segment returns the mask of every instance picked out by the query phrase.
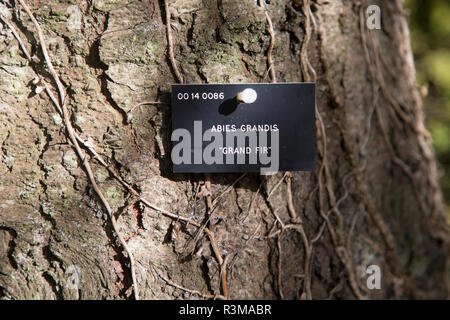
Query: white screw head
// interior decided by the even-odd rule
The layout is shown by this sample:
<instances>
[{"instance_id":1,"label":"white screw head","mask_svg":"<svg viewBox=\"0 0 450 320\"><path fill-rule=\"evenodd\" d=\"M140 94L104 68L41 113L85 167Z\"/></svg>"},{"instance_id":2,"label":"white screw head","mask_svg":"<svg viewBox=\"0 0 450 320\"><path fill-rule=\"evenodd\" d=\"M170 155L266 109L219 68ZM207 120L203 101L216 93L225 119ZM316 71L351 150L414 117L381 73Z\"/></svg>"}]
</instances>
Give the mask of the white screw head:
<instances>
[{"instance_id":1,"label":"white screw head","mask_svg":"<svg viewBox=\"0 0 450 320\"><path fill-rule=\"evenodd\" d=\"M250 88L248 88L238 93L236 97L237 101L248 104L250 104L256 101L257 97L257 95L256 91Z\"/></svg>"}]
</instances>

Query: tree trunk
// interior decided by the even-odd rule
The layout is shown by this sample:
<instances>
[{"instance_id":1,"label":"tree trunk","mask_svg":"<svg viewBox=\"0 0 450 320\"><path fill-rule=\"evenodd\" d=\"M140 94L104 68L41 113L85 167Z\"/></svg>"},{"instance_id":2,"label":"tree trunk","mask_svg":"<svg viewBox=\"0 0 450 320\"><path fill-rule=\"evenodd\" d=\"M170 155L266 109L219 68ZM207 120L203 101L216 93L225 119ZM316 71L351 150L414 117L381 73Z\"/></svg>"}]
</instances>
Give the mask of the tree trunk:
<instances>
[{"instance_id":1,"label":"tree trunk","mask_svg":"<svg viewBox=\"0 0 450 320\"><path fill-rule=\"evenodd\" d=\"M67 124L46 91L36 93L45 82L55 97L59 97L56 85L43 55L37 29L19 1L2 1L0 33L0 146L0 298L14 299L133 299L138 291L141 299L209 298L260 299L448 298L449 279L449 234L439 189L436 165L423 124L421 101L416 86L407 22L401 1L371 1L381 8L382 30L366 29L366 1L271 0L264 8L252 0L170 0L168 4L173 47L168 45L165 1L85 0L27 0L28 5L42 28L50 59L64 88L69 121L84 144L80 142L96 183L113 211L111 217L89 178L88 172L68 133ZM228 174L172 174L170 154L170 84L177 82L177 68L184 83L216 83L277 82L316 81L317 151L315 172L279 173L271 176ZM32 58L28 61L6 21L15 29ZM374 277L372 264L381 271L381 289L373 288ZM271 42L269 17L274 30L273 64L268 57ZM134 260L133 265L116 232L122 236ZM103 166L91 151L95 150L108 166ZM36 75L43 77L41 83L32 84ZM134 291L132 269L136 275ZM117 219L117 231L111 222Z\"/></svg>"}]
</instances>

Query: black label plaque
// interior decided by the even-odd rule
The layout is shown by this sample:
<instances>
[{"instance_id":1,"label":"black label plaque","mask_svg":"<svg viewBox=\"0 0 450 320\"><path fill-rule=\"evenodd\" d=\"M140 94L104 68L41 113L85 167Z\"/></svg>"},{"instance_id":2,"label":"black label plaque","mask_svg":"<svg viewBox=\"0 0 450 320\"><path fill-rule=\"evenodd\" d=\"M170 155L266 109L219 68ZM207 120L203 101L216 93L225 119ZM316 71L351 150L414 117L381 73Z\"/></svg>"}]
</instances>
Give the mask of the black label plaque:
<instances>
[{"instance_id":1,"label":"black label plaque","mask_svg":"<svg viewBox=\"0 0 450 320\"><path fill-rule=\"evenodd\" d=\"M270 173L280 171L313 171L315 151L315 83L265 83L263 84L220 84L172 85L172 153L173 171L177 173L226 172L253 172Z\"/></svg>"}]
</instances>

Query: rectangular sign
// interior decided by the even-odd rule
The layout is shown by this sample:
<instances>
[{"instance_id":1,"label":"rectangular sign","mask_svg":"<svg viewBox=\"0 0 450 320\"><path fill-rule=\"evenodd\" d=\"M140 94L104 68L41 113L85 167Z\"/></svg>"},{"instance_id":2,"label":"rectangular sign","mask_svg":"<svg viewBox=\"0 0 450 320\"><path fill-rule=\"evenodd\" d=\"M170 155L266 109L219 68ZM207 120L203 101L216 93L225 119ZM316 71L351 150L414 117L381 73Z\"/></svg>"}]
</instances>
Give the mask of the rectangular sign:
<instances>
[{"instance_id":1,"label":"rectangular sign","mask_svg":"<svg viewBox=\"0 0 450 320\"><path fill-rule=\"evenodd\" d=\"M174 173L251 172L271 173L281 171L313 171L315 152L315 83L261 83L259 84L172 84L172 151L171 155Z\"/></svg>"}]
</instances>

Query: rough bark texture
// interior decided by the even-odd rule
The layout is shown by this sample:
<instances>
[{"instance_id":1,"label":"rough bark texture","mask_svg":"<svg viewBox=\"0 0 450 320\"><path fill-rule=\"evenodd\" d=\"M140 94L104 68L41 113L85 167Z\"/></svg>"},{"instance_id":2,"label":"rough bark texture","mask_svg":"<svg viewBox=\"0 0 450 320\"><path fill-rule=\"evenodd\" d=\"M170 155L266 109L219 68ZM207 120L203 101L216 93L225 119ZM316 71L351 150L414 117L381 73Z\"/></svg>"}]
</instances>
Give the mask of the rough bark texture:
<instances>
[{"instance_id":1,"label":"rough bark texture","mask_svg":"<svg viewBox=\"0 0 450 320\"><path fill-rule=\"evenodd\" d=\"M382 30L365 31L362 13L368 4L363 1L304 1L273 0L266 6L275 30L274 68L278 82L313 80L316 73L318 122L317 169L315 173L296 172L292 174L293 205L302 222L311 257L305 276L305 240L298 227L282 229L275 216L288 225L287 185L281 173L269 177L247 174L216 202L220 206L209 218L206 213L204 175L172 175L170 155L170 84L177 81L168 54L164 2L155 0L27 1L44 33L52 61L65 87L72 124L82 139L91 138L99 155L146 199L161 208L201 223L207 222L228 265L227 281L230 299L365 298L447 298L449 293L448 232L437 184L436 168L422 123L421 104L416 88L406 18L400 1L372 1L382 7ZM2 14L13 24L34 59L29 64L8 26L0 23L0 297L7 299L133 299L129 260L118 240L102 205L89 183L81 161L68 141L63 121L45 91L37 95L32 81L38 72L52 86L35 28L19 3L15 11L12 1L6 1ZM120 230L136 260L137 282L142 299L202 298L198 295L176 288L174 284L206 294L221 294L220 268L208 237L192 225L171 218L145 205L130 193L92 157L90 161L97 182L112 207ZM270 41L264 10L252 0L169 0L176 63L186 83L268 82L267 51ZM240 175L212 174L211 183L212 199L219 197ZM382 290L368 290L363 270L374 263L382 270ZM69 287L71 265L79 268L82 276L79 291ZM161 105L132 106L145 101L162 101Z\"/></svg>"}]
</instances>

